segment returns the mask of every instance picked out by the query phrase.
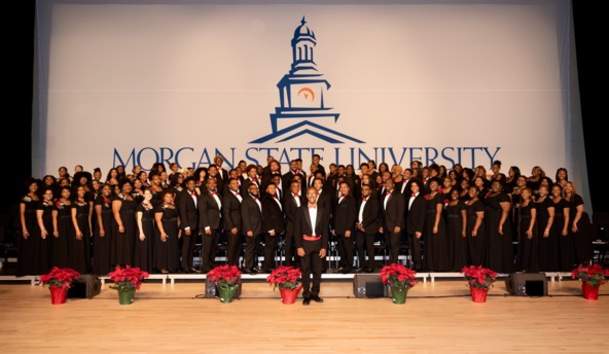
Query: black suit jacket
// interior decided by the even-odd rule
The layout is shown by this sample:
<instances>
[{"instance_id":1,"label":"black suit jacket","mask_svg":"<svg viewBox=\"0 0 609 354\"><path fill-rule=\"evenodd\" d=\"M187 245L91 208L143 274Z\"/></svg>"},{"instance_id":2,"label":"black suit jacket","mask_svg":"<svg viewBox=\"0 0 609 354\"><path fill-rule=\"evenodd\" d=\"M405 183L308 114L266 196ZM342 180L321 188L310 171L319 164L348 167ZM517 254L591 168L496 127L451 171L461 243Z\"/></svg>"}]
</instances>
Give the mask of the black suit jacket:
<instances>
[{"instance_id":1,"label":"black suit jacket","mask_svg":"<svg viewBox=\"0 0 609 354\"><path fill-rule=\"evenodd\" d=\"M191 196L187 190L183 190L182 192L177 193L177 209L180 220L180 228L184 229L188 227L193 231L198 228L198 220L199 214L197 208L194 201ZM197 195L197 203L199 197Z\"/></svg>"},{"instance_id":2,"label":"black suit jacket","mask_svg":"<svg viewBox=\"0 0 609 354\"><path fill-rule=\"evenodd\" d=\"M220 211L219 207L214 197L209 191L206 191L201 194L198 201L199 219L199 229L204 232L205 227L209 226L213 230L219 228L221 224ZM222 198L219 194L218 196L222 201Z\"/></svg>"},{"instance_id":3,"label":"black suit jacket","mask_svg":"<svg viewBox=\"0 0 609 354\"><path fill-rule=\"evenodd\" d=\"M426 208L425 200L421 193L414 200L410 210L407 210L406 215L406 229L409 234L413 234L416 232L423 232L425 218ZM407 198L406 203L406 209L408 209L408 204L409 200Z\"/></svg>"},{"instance_id":4,"label":"black suit jacket","mask_svg":"<svg viewBox=\"0 0 609 354\"><path fill-rule=\"evenodd\" d=\"M254 236L258 235L262 233L262 213L255 200L249 195L245 196L241 205L242 228L245 235L249 231L253 231Z\"/></svg>"},{"instance_id":5,"label":"black suit jacket","mask_svg":"<svg viewBox=\"0 0 609 354\"><path fill-rule=\"evenodd\" d=\"M366 234L373 234L377 233L381 225L379 202L377 197L370 195L364 207L363 213L362 226ZM359 216L359 211L362 202L361 201L357 208L358 218ZM356 217L356 223L358 220Z\"/></svg>"},{"instance_id":6,"label":"black suit jacket","mask_svg":"<svg viewBox=\"0 0 609 354\"><path fill-rule=\"evenodd\" d=\"M226 190L224 194L223 201L223 225L226 232L230 232L231 229L235 227L240 231L242 227L241 208L241 204L238 199L230 190Z\"/></svg>"},{"instance_id":7,"label":"black suit jacket","mask_svg":"<svg viewBox=\"0 0 609 354\"><path fill-rule=\"evenodd\" d=\"M311 225L311 219L308 210L307 203L304 203L298 211L297 216L297 221L295 239L296 247L303 247L303 235L313 235L313 230L315 230L314 234L321 236L321 247L327 249L328 245L328 224L329 214L327 210L318 205L317 208L317 216L315 225Z\"/></svg>"},{"instance_id":8,"label":"black suit jacket","mask_svg":"<svg viewBox=\"0 0 609 354\"><path fill-rule=\"evenodd\" d=\"M289 191L291 183L295 175L291 170L282 175L282 183L285 189L286 189L286 193ZM303 173L298 175L302 176L301 177L301 195L306 195L307 181L306 174L304 171L300 171Z\"/></svg>"},{"instance_id":9,"label":"black suit jacket","mask_svg":"<svg viewBox=\"0 0 609 354\"><path fill-rule=\"evenodd\" d=\"M357 212L355 198L351 195L347 195L349 196L344 197L340 203L337 202L333 215L333 228L337 235L344 235L345 231L349 230L349 231L353 232L355 223L357 218Z\"/></svg>"},{"instance_id":10,"label":"black suit jacket","mask_svg":"<svg viewBox=\"0 0 609 354\"><path fill-rule=\"evenodd\" d=\"M384 208L384 204L385 196L380 197L380 202L383 209L384 225L386 232L392 233L394 228L398 226L402 229L404 228L405 202L404 198L398 191L394 190L390 195L387 204L386 208Z\"/></svg>"},{"instance_id":11,"label":"black suit jacket","mask_svg":"<svg viewBox=\"0 0 609 354\"><path fill-rule=\"evenodd\" d=\"M295 228L298 211L300 207L297 205L295 200L291 193L289 193L285 196L283 206L284 204L284 212L286 219L286 236L293 236L295 233ZM307 201L300 195L300 206L304 205Z\"/></svg>"},{"instance_id":12,"label":"black suit jacket","mask_svg":"<svg viewBox=\"0 0 609 354\"><path fill-rule=\"evenodd\" d=\"M282 209L281 209L276 201L272 197L266 194L261 198L262 206L262 217L263 231L267 232L274 229L276 235L282 234L285 230L285 222Z\"/></svg>"}]
</instances>

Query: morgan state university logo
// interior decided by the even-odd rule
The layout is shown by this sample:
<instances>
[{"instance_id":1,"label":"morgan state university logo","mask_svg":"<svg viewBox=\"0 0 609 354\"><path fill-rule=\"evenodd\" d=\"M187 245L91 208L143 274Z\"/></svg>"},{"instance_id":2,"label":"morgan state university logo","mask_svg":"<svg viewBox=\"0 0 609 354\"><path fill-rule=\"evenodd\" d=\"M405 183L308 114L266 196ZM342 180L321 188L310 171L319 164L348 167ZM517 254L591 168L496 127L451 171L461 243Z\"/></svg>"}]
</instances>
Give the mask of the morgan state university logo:
<instances>
[{"instance_id":1,"label":"morgan state university logo","mask_svg":"<svg viewBox=\"0 0 609 354\"><path fill-rule=\"evenodd\" d=\"M275 112L270 114L272 133L249 142L253 144L270 143L282 143L304 135L310 135L331 144L354 143L365 143L360 140L326 127L337 122L339 115L333 108L326 106L325 96L331 85L318 70L314 55L314 49L317 43L316 35L309 27L303 16L300 25L296 28L291 43L293 59L290 71L278 83L280 106L275 108Z\"/></svg>"}]
</instances>

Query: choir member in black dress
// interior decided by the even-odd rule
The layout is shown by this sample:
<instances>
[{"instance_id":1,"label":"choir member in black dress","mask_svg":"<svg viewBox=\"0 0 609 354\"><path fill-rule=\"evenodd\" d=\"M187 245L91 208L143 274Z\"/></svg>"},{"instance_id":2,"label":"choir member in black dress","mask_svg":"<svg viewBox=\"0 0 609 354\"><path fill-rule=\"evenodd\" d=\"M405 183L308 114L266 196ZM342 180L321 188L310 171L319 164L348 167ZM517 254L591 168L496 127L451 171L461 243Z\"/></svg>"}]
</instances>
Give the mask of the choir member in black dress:
<instances>
[{"instance_id":1,"label":"choir member in black dress","mask_svg":"<svg viewBox=\"0 0 609 354\"><path fill-rule=\"evenodd\" d=\"M467 236L466 232L467 224L467 213L464 204L459 200L460 195L459 190L452 188L449 196L449 200L445 207L446 225L446 229L447 237L450 243L449 245L452 256L452 271L460 271L467 263Z\"/></svg>"},{"instance_id":2,"label":"choir member in black dress","mask_svg":"<svg viewBox=\"0 0 609 354\"><path fill-rule=\"evenodd\" d=\"M504 273L510 273L513 267L512 228L509 216L511 205L510 198L504 193L502 184L498 181L493 181L491 185L491 189L486 196L485 201L486 206L485 213L485 219L487 235L487 254L486 259L488 267L497 272Z\"/></svg>"},{"instance_id":3,"label":"choir member in black dress","mask_svg":"<svg viewBox=\"0 0 609 354\"><path fill-rule=\"evenodd\" d=\"M297 211L305 201L304 197L300 194L302 190L301 183L297 177L294 177L290 184L290 190L284 200L284 210L286 218L285 253L286 265L295 266L300 264L298 257L295 253L295 243L294 236Z\"/></svg>"},{"instance_id":4,"label":"choir member in black dress","mask_svg":"<svg viewBox=\"0 0 609 354\"><path fill-rule=\"evenodd\" d=\"M28 193L21 200L19 206L20 223L21 231L21 236L18 241L18 275L36 275L36 265L34 257L34 245L35 239L34 234L37 230L37 224L36 209L39 202L38 192L39 186L38 181L32 180L27 183L28 189Z\"/></svg>"},{"instance_id":5,"label":"choir member in black dress","mask_svg":"<svg viewBox=\"0 0 609 354\"><path fill-rule=\"evenodd\" d=\"M587 264L591 261L593 252L592 247L592 232L590 220L586 211L585 211L583 198L577 193L572 182L566 182L563 191L565 200L569 203L570 215L569 219L571 235L575 250L575 260L576 264Z\"/></svg>"},{"instance_id":6,"label":"choir member in black dress","mask_svg":"<svg viewBox=\"0 0 609 354\"><path fill-rule=\"evenodd\" d=\"M428 183L429 193L426 197L426 213L424 231L423 235L425 244L425 260L427 269L431 271L449 271L451 264L449 253L449 241L446 236L445 225L442 215L444 204L443 196L439 191L439 178L430 178Z\"/></svg>"},{"instance_id":7,"label":"choir member in black dress","mask_svg":"<svg viewBox=\"0 0 609 354\"><path fill-rule=\"evenodd\" d=\"M275 184L271 182L266 185L266 194L261 198L262 208L262 224L265 235L264 260L263 269L263 273L270 273L274 267L274 258L277 245L277 239L285 232L285 223L283 213L283 207L277 193L277 189Z\"/></svg>"},{"instance_id":8,"label":"choir member in black dress","mask_svg":"<svg viewBox=\"0 0 609 354\"><path fill-rule=\"evenodd\" d=\"M48 272L50 263L49 257L50 255L50 248L53 229L53 218L52 214L54 206L53 205L53 190L48 186L44 191L42 197L42 201L38 204L36 213L37 217L38 230L36 235L38 239L34 246L34 258L37 274L43 274Z\"/></svg>"},{"instance_id":9,"label":"choir member in black dress","mask_svg":"<svg viewBox=\"0 0 609 354\"><path fill-rule=\"evenodd\" d=\"M422 270L421 243L421 239L423 234L426 212L426 201L420 192L421 186L420 182L417 180L411 180L409 184L410 191L406 206L406 227L412 266L417 271Z\"/></svg>"},{"instance_id":10,"label":"choir member in black dress","mask_svg":"<svg viewBox=\"0 0 609 354\"><path fill-rule=\"evenodd\" d=\"M158 230L158 241L155 248L154 254L156 258L156 267L164 274L177 271L179 267L178 248L178 233L179 231L177 210L174 204L174 194L170 191L164 191L161 195L161 201L155 212L155 219Z\"/></svg>"},{"instance_id":11,"label":"choir member in black dress","mask_svg":"<svg viewBox=\"0 0 609 354\"><path fill-rule=\"evenodd\" d=\"M525 188L521 193L521 201L518 206L518 211L517 226L519 238L519 269L528 272L535 272L539 270L538 266L539 242L537 228L537 213L536 206L532 199L532 192L530 188Z\"/></svg>"},{"instance_id":12,"label":"choir member in black dress","mask_svg":"<svg viewBox=\"0 0 609 354\"><path fill-rule=\"evenodd\" d=\"M340 195L338 198L333 215L333 222L332 229L338 239L340 256L343 264L340 270L344 274L353 272L353 258L354 228L357 216L356 205L355 199L351 194L351 188L347 182L341 182L339 185L339 191Z\"/></svg>"},{"instance_id":13,"label":"choir member in black dress","mask_svg":"<svg viewBox=\"0 0 609 354\"><path fill-rule=\"evenodd\" d=\"M563 190L560 184L553 184L551 192L551 200L555 210L554 214L555 216L551 233L558 236L558 252L557 256L558 270L565 272L573 269L575 264L574 257L574 249L572 237L569 231L570 219L570 209L567 201L562 196Z\"/></svg>"},{"instance_id":14,"label":"choir member in black dress","mask_svg":"<svg viewBox=\"0 0 609 354\"><path fill-rule=\"evenodd\" d=\"M180 221L180 228L182 232L181 243L181 268L183 272L193 272L197 271L193 267L193 255L196 238L198 234L198 218L199 216L197 206L199 195L196 188L196 181L192 176L185 180L186 187L183 191L176 193L176 203Z\"/></svg>"},{"instance_id":15,"label":"choir member in black dress","mask_svg":"<svg viewBox=\"0 0 609 354\"><path fill-rule=\"evenodd\" d=\"M469 199L464 202L467 214L467 233L468 255L468 264L480 266L485 264L486 250L487 246L486 239L485 207L478 195L478 190L475 186L471 186L468 190Z\"/></svg>"},{"instance_id":16,"label":"choir member in black dress","mask_svg":"<svg viewBox=\"0 0 609 354\"><path fill-rule=\"evenodd\" d=\"M216 178L209 178L207 181L207 190L203 191L198 200L199 220L199 230L201 230L203 237L202 252L201 250L202 260L201 273L207 273L212 268L215 261L216 246L221 232L221 222L222 202L216 188Z\"/></svg>"},{"instance_id":17,"label":"choir member in black dress","mask_svg":"<svg viewBox=\"0 0 609 354\"><path fill-rule=\"evenodd\" d=\"M120 189L122 190L114 199L112 203L112 209L114 218L115 230L115 243L114 247L116 256L115 259L116 265L124 266L133 265L133 259L136 234L135 211L137 204L132 195L132 183L127 180L122 182Z\"/></svg>"},{"instance_id":18,"label":"choir member in black dress","mask_svg":"<svg viewBox=\"0 0 609 354\"><path fill-rule=\"evenodd\" d=\"M549 194L549 188L545 185L541 185L538 192L538 197L535 204L537 212L537 224L539 243L539 269L542 271L558 271L558 244L560 235L560 231L554 227L556 216L556 210Z\"/></svg>"},{"instance_id":19,"label":"choir member in black dress","mask_svg":"<svg viewBox=\"0 0 609 354\"><path fill-rule=\"evenodd\" d=\"M68 267L68 238L72 227L71 220L71 205L70 198L71 192L69 187L61 187L59 190L59 197L54 204L54 208L52 213L53 227L53 236L51 242L51 250L50 265L60 267Z\"/></svg>"},{"instance_id":20,"label":"choir member in black dress","mask_svg":"<svg viewBox=\"0 0 609 354\"><path fill-rule=\"evenodd\" d=\"M241 205L243 198L240 193L239 186L239 182L237 178L229 178L227 184L227 189L224 194L222 202L223 206L223 226L227 236L227 248L228 264L238 265L240 240L242 231L241 210Z\"/></svg>"},{"instance_id":21,"label":"choir member in black dress","mask_svg":"<svg viewBox=\"0 0 609 354\"><path fill-rule=\"evenodd\" d=\"M68 240L68 247L69 263L70 267L82 274L87 273L89 268L89 260L88 241L92 236L91 224L92 222L93 202L88 200L86 194L86 189L83 185L79 185L76 190L74 201L71 206L71 211L73 231Z\"/></svg>"},{"instance_id":22,"label":"choir member in black dress","mask_svg":"<svg viewBox=\"0 0 609 354\"><path fill-rule=\"evenodd\" d=\"M104 184L94 203L96 224L94 228L94 242L93 265L93 273L99 275L106 275L112 270L111 263L110 252L112 239L111 235L114 231L112 208L112 188L109 184Z\"/></svg>"},{"instance_id":23,"label":"choir member in black dress","mask_svg":"<svg viewBox=\"0 0 609 354\"><path fill-rule=\"evenodd\" d=\"M154 268L153 259L153 244L155 240L154 223L154 219L155 209L152 203L152 192L147 188L143 193L143 199L138 205L136 209L136 222L138 230L137 237L135 243L135 252L134 265L147 272L152 272Z\"/></svg>"}]
</instances>

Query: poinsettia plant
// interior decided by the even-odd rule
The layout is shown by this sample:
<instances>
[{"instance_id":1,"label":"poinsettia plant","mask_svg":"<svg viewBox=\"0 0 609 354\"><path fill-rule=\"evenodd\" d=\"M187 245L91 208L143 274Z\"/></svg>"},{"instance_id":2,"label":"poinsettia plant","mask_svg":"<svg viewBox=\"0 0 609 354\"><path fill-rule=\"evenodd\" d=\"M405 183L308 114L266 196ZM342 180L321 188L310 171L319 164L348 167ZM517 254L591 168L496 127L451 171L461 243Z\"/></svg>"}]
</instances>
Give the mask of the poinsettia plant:
<instances>
[{"instance_id":1,"label":"poinsettia plant","mask_svg":"<svg viewBox=\"0 0 609 354\"><path fill-rule=\"evenodd\" d=\"M69 288L72 281L80 277L80 273L75 270L71 268L65 268L53 267L49 273L40 276L40 280L43 284L47 284L51 287Z\"/></svg>"},{"instance_id":2,"label":"poinsettia plant","mask_svg":"<svg viewBox=\"0 0 609 354\"><path fill-rule=\"evenodd\" d=\"M238 267L233 265L222 265L214 268L208 272L207 276L208 280L218 285L235 285L239 283L241 279L241 273Z\"/></svg>"},{"instance_id":3,"label":"poinsettia plant","mask_svg":"<svg viewBox=\"0 0 609 354\"><path fill-rule=\"evenodd\" d=\"M416 272L413 270L404 266L404 265L397 263L386 265L381 269L380 274L381 279L384 284L393 287L412 288L416 283Z\"/></svg>"},{"instance_id":4,"label":"poinsettia plant","mask_svg":"<svg viewBox=\"0 0 609 354\"><path fill-rule=\"evenodd\" d=\"M572 271L572 279L578 279L593 286L599 286L605 283L608 276L609 278L609 268L604 268L598 264L591 265L580 265Z\"/></svg>"},{"instance_id":5,"label":"poinsettia plant","mask_svg":"<svg viewBox=\"0 0 609 354\"><path fill-rule=\"evenodd\" d=\"M112 281L114 284L110 287L119 291L131 289L139 289L144 279L148 278L149 273L143 271L138 267L133 267L127 266L124 268L119 267L121 266L116 266L115 270L107 275Z\"/></svg>"},{"instance_id":6,"label":"poinsettia plant","mask_svg":"<svg viewBox=\"0 0 609 354\"><path fill-rule=\"evenodd\" d=\"M299 286L299 280L301 276L301 272L299 268L294 267L290 266L280 266L272 271L266 280L275 288L277 287L281 288L294 289Z\"/></svg>"},{"instance_id":7,"label":"poinsettia plant","mask_svg":"<svg viewBox=\"0 0 609 354\"><path fill-rule=\"evenodd\" d=\"M469 282L470 287L487 289L490 288L495 281L498 274L491 269L480 266L471 266L463 267L462 271L466 280Z\"/></svg>"}]
</instances>

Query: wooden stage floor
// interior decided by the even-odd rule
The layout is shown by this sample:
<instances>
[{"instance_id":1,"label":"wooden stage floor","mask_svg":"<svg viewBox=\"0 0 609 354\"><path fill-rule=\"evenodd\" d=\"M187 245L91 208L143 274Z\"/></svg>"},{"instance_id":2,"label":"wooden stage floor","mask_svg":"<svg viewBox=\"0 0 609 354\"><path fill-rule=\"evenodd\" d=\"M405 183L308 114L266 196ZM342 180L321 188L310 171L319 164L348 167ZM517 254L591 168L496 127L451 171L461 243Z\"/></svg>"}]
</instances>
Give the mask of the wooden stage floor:
<instances>
[{"instance_id":1,"label":"wooden stage floor","mask_svg":"<svg viewBox=\"0 0 609 354\"><path fill-rule=\"evenodd\" d=\"M115 291L106 287L100 295L91 300L70 300L65 305L51 306L47 288L37 286L7 284L0 286L0 353L123 353L127 352L148 353L334 353L441 353L504 353L508 352L531 353L608 353L609 315L609 296L601 296L598 301L587 301L580 297L579 283L574 281L549 283L551 296L540 298L505 297L505 288L502 281L497 282L486 304L471 303L463 280L443 280L419 285L412 289L405 305L393 305L389 299L357 299L350 297L352 286L350 282L322 282L323 304L313 303L306 308L299 302L293 305L282 305L267 283L249 283L244 285L243 298L227 305L216 300L194 298L203 291L200 283L177 283L173 286L149 282L143 285L134 304L120 307ZM609 285L601 289L601 294L609 294Z\"/></svg>"}]
</instances>

